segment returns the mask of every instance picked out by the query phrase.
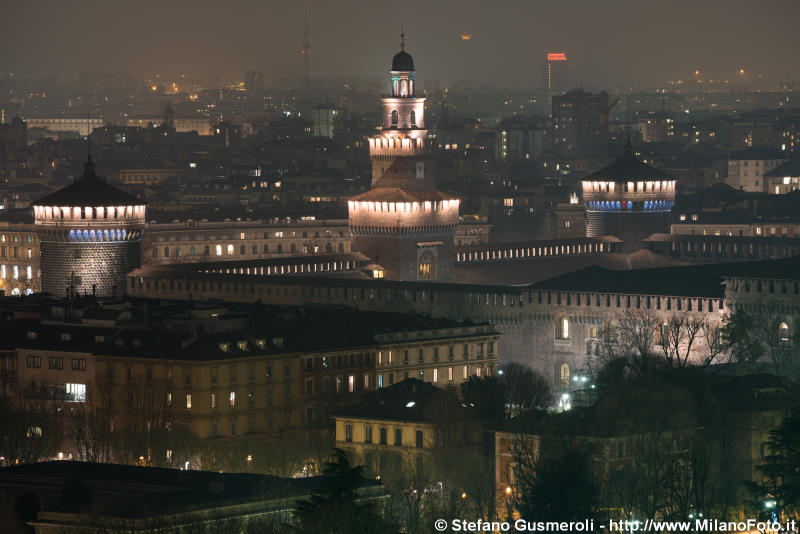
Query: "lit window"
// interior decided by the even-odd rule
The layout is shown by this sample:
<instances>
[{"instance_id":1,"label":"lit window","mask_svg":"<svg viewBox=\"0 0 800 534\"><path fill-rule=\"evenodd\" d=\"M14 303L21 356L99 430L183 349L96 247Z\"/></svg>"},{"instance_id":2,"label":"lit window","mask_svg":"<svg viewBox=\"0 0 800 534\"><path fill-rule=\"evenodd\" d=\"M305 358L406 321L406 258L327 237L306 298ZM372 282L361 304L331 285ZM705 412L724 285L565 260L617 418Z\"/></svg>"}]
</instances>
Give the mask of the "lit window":
<instances>
[{"instance_id":1,"label":"lit window","mask_svg":"<svg viewBox=\"0 0 800 534\"><path fill-rule=\"evenodd\" d=\"M221 256L222 254L222 246L220 245L216 245L216 254L217 256Z\"/></svg>"},{"instance_id":2,"label":"lit window","mask_svg":"<svg viewBox=\"0 0 800 534\"><path fill-rule=\"evenodd\" d=\"M192 407L192 395L190 394L186 394L186 409L191 409ZM171 394L169 396L171 399Z\"/></svg>"},{"instance_id":3,"label":"lit window","mask_svg":"<svg viewBox=\"0 0 800 534\"><path fill-rule=\"evenodd\" d=\"M780 322L778 330L779 340L780 344L784 345L788 345L790 342L790 333L788 324L785 322Z\"/></svg>"},{"instance_id":4,"label":"lit window","mask_svg":"<svg viewBox=\"0 0 800 534\"><path fill-rule=\"evenodd\" d=\"M558 324L558 338L564 340L569 339L569 320L565 317L560 317Z\"/></svg>"},{"instance_id":5,"label":"lit window","mask_svg":"<svg viewBox=\"0 0 800 534\"><path fill-rule=\"evenodd\" d=\"M235 391L231 391L230 394L229 399L229 403L231 407L235 407L236 397Z\"/></svg>"}]
</instances>

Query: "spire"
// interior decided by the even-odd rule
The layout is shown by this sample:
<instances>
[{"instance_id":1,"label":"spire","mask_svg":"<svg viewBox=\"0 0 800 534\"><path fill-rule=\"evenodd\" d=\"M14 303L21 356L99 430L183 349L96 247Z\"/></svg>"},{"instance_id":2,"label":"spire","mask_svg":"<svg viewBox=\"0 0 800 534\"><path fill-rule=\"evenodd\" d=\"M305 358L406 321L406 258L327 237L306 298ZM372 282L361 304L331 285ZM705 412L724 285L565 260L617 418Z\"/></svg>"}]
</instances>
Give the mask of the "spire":
<instances>
[{"instance_id":1,"label":"spire","mask_svg":"<svg viewBox=\"0 0 800 534\"><path fill-rule=\"evenodd\" d=\"M96 178L95 169L95 163L93 162L91 154L89 154L86 163L84 163L84 171L83 175L80 179L92 178Z\"/></svg>"},{"instance_id":2,"label":"spire","mask_svg":"<svg viewBox=\"0 0 800 534\"><path fill-rule=\"evenodd\" d=\"M401 41L401 51L405 51L406 40L404 30L404 24L405 23L401 22L401 35L400 33Z\"/></svg>"},{"instance_id":3,"label":"spire","mask_svg":"<svg viewBox=\"0 0 800 534\"><path fill-rule=\"evenodd\" d=\"M631 137L631 125L630 102L630 92L626 102L627 106L627 110L626 133L627 138L625 148L625 153L632 152Z\"/></svg>"}]
</instances>

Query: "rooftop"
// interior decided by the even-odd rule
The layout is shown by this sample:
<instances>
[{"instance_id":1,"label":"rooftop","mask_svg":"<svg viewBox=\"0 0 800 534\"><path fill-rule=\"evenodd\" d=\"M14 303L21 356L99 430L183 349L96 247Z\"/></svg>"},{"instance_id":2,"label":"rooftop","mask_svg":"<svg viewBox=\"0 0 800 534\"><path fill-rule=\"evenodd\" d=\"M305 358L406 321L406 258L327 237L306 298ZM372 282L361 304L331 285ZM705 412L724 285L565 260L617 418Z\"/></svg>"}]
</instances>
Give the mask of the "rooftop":
<instances>
[{"instance_id":1,"label":"rooftop","mask_svg":"<svg viewBox=\"0 0 800 534\"><path fill-rule=\"evenodd\" d=\"M660 170L643 163L636 158L632 151L628 149L623 156L609 165L599 170L584 177L583 180L608 180L620 182L642 180L674 180L672 176Z\"/></svg>"},{"instance_id":2,"label":"rooftop","mask_svg":"<svg viewBox=\"0 0 800 534\"><path fill-rule=\"evenodd\" d=\"M34 206L115 206L144 205L146 202L109 184L95 174L95 165L90 156L84 166L84 173L79 179L67 186L34 202Z\"/></svg>"}]
</instances>

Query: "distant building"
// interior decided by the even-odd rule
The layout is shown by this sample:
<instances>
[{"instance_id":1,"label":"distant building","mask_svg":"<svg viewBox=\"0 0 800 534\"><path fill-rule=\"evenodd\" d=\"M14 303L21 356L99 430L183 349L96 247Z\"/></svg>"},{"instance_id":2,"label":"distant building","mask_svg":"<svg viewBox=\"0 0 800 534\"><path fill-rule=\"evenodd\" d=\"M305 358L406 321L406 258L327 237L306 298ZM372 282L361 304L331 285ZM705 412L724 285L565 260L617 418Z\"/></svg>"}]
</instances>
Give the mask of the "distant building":
<instances>
[{"instance_id":1,"label":"distant building","mask_svg":"<svg viewBox=\"0 0 800 534\"><path fill-rule=\"evenodd\" d=\"M585 176L582 180L582 188L584 204L586 211L586 235L590 237L613 235L623 240L625 251L633 251L642 248L642 240L654 233L669 233L670 213L675 201L675 188L676 180L669 175L639 161L628 147L624 156L605 168Z\"/></svg>"},{"instance_id":2,"label":"distant building","mask_svg":"<svg viewBox=\"0 0 800 534\"><path fill-rule=\"evenodd\" d=\"M316 106L312 111L312 135L315 137L321 137L331 139L334 137L335 121L340 112L335 108L327 106Z\"/></svg>"},{"instance_id":3,"label":"distant building","mask_svg":"<svg viewBox=\"0 0 800 534\"><path fill-rule=\"evenodd\" d=\"M145 221L145 202L106 183L95 174L95 166L90 157L84 166L84 175L72 184L33 203L36 232L40 240L42 279L42 291L61 296L72 291L103 296L121 295L125 290L125 275L140 264L141 251L140 242Z\"/></svg>"},{"instance_id":4,"label":"distant building","mask_svg":"<svg viewBox=\"0 0 800 534\"><path fill-rule=\"evenodd\" d=\"M607 147L609 140L608 120L609 104L609 95L605 92L593 94L577 89L562 95L554 95L552 99L553 141L556 148L569 152L578 151L590 151Z\"/></svg>"},{"instance_id":5,"label":"distant building","mask_svg":"<svg viewBox=\"0 0 800 534\"><path fill-rule=\"evenodd\" d=\"M736 189L751 192L767 192L764 175L786 161L787 155L776 149L758 148L731 152L728 159L728 176L725 183Z\"/></svg>"},{"instance_id":6,"label":"distant building","mask_svg":"<svg viewBox=\"0 0 800 534\"><path fill-rule=\"evenodd\" d=\"M45 118L25 117L25 121L28 129L43 129L52 132L71 132L75 133L79 136L88 136L94 128L102 127L104 123L104 119L100 118L74 117L59 117Z\"/></svg>"},{"instance_id":7,"label":"distant building","mask_svg":"<svg viewBox=\"0 0 800 534\"><path fill-rule=\"evenodd\" d=\"M543 151L544 132L535 122L519 119L504 119L495 130L495 160L500 161L514 161L537 160Z\"/></svg>"},{"instance_id":8,"label":"distant building","mask_svg":"<svg viewBox=\"0 0 800 534\"><path fill-rule=\"evenodd\" d=\"M24 150L27 146L27 127L25 121L18 117L14 117L11 122L7 124L0 122L0 148L4 147L10 151Z\"/></svg>"}]
</instances>

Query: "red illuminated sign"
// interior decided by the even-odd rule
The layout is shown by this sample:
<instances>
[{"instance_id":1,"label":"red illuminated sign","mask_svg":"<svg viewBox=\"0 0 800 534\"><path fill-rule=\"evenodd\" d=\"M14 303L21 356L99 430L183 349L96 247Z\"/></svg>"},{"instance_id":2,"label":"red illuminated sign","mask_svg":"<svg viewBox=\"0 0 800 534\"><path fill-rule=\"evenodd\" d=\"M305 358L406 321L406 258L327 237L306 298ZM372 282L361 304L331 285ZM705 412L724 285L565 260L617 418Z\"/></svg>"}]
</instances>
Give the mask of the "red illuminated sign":
<instances>
[{"instance_id":1,"label":"red illuminated sign","mask_svg":"<svg viewBox=\"0 0 800 534\"><path fill-rule=\"evenodd\" d=\"M547 56L547 60L550 61L567 61L567 59L566 54L562 52L563 53L548 53Z\"/></svg>"}]
</instances>

